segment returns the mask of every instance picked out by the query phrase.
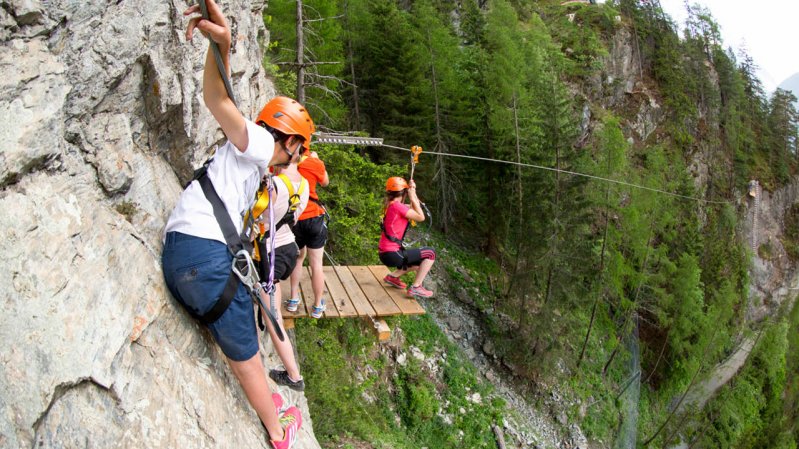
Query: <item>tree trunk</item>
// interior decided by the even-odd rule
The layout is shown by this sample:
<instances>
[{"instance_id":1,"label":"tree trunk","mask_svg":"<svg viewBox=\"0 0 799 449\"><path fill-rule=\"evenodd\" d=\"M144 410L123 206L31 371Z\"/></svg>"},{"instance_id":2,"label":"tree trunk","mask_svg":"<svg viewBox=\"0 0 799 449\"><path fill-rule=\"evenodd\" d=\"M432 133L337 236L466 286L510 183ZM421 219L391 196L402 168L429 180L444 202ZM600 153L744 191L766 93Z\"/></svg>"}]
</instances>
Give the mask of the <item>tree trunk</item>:
<instances>
[{"instance_id":1,"label":"tree trunk","mask_svg":"<svg viewBox=\"0 0 799 449\"><path fill-rule=\"evenodd\" d=\"M517 174L518 206L517 211L519 222L517 232L517 241L516 256L513 271L510 276L510 281L506 292L506 296L510 295L515 284L515 279L519 271L523 252L522 247L522 232L524 226L523 191L521 163L521 155L520 132L518 120L518 116L517 97L515 91L512 100L512 108L514 119L514 129L516 144L515 142L517 161ZM523 306L523 298L522 300L522 308Z\"/></svg>"},{"instance_id":2,"label":"tree trunk","mask_svg":"<svg viewBox=\"0 0 799 449\"><path fill-rule=\"evenodd\" d=\"M296 61L297 65L297 101L304 105L305 103L305 93L304 89L305 85L304 46L303 26L304 22L302 6L302 0L297 0L296 9L296 16L297 20L296 25L296 47L297 57Z\"/></svg>"},{"instance_id":3,"label":"tree trunk","mask_svg":"<svg viewBox=\"0 0 799 449\"><path fill-rule=\"evenodd\" d=\"M348 37L347 44L347 56L350 68L350 74L352 82L353 101L353 109L355 122L354 125L354 129L359 130L361 129L361 122L359 108L359 97L355 71L354 56L352 48L352 41L350 37Z\"/></svg>"},{"instance_id":4,"label":"tree trunk","mask_svg":"<svg viewBox=\"0 0 799 449\"><path fill-rule=\"evenodd\" d=\"M439 153L436 158L434 179L438 190L438 212L440 225L443 233L446 235L448 230L448 224L451 219L451 210L453 201L451 197L451 188L448 176L445 157L444 156L447 152L447 147L444 141L437 78L435 65L436 57L432 47L431 37L428 31L427 36L431 59L431 79L433 92L434 106L435 130L435 144L434 151Z\"/></svg>"}]
</instances>

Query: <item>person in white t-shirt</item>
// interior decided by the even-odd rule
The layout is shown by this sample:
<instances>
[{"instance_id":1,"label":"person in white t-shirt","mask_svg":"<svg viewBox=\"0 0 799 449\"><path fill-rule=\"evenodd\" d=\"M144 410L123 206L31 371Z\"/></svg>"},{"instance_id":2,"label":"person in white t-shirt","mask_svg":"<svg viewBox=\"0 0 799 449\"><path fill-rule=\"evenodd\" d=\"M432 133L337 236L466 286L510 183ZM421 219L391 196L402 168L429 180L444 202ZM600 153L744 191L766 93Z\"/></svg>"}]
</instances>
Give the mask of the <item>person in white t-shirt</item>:
<instances>
[{"instance_id":1,"label":"person in white t-shirt","mask_svg":"<svg viewBox=\"0 0 799 449\"><path fill-rule=\"evenodd\" d=\"M267 431L272 447L282 449L289 448L294 442L302 420L299 410L293 406L283 411L283 400L279 394L271 392L258 351L259 343L252 302L244 286L238 283L229 305L220 312L216 307L230 277L232 257L219 223L198 181L194 180L183 192L166 225L162 263L166 284L177 301L191 314L205 322L227 359L230 367ZM242 234L244 213L250 208L261 180L269 166L283 165L298 159L301 147L308 148L314 127L313 122L303 106L290 98L278 97L267 103L254 122L245 119L227 93L210 47L206 58L203 80L203 100L229 140L217 152L207 169L207 176L223 204L238 233ZM226 74L230 74L229 54L231 46L230 27L215 0L206 0L210 19L199 18L200 6L191 6L184 14L193 16L188 23L186 37L190 41L194 30L198 29L218 44Z\"/></svg>"}]
</instances>

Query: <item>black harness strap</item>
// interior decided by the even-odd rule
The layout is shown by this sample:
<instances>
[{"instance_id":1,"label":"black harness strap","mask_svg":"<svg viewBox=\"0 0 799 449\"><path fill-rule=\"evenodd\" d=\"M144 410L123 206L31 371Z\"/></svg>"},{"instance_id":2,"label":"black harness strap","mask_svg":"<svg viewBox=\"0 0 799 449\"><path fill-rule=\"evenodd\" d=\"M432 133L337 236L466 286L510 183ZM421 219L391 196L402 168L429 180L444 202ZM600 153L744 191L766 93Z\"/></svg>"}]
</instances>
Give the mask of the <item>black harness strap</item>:
<instances>
[{"instance_id":1,"label":"black harness strap","mask_svg":"<svg viewBox=\"0 0 799 449\"><path fill-rule=\"evenodd\" d=\"M401 247L399 251L402 257L402 269L407 269L408 261L406 252L405 247L403 242L408 230L410 226L410 222L406 224L405 229L401 238L397 238L393 236L388 233L385 224L385 214L380 224L381 229L384 236L390 241L396 243Z\"/></svg>"},{"instance_id":2,"label":"black harness strap","mask_svg":"<svg viewBox=\"0 0 799 449\"><path fill-rule=\"evenodd\" d=\"M276 233L281 227L287 224L294 224L294 215L296 210L292 211L290 207L289 209L282 219L276 223L275 228ZM259 240L262 240L270 236L270 231L268 230L261 236L260 236Z\"/></svg>"},{"instance_id":3,"label":"black harness strap","mask_svg":"<svg viewBox=\"0 0 799 449\"><path fill-rule=\"evenodd\" d=\"M206 198L212 206L214 215L223 233L229 251L234 255L242 249L251 250L248 239L243 239L238 233L222 201L207 174L207 169L211 159L209 159L202 167L195 172L194 179L198 181ZM216 321L227 309L238 288L240 281L238 277L231 271L221 295L212 308L202 316L195 317L204 324L210 324Z\"/></svg>"},{"instance_id":4,"label":"black harness strap","mask_svg":"<svg viewBox=\"0 0 799 449\"><path fill-rule=\"evenodd\" d=\"M319 199L315 199L309 196L309 201L311 201L315 203L320 206L323 210L324 211L322 215L325 217L324 222L325 226L329 225L330 219L330 215L328 212L326 205Z\"/></svg>"}]
</instances>

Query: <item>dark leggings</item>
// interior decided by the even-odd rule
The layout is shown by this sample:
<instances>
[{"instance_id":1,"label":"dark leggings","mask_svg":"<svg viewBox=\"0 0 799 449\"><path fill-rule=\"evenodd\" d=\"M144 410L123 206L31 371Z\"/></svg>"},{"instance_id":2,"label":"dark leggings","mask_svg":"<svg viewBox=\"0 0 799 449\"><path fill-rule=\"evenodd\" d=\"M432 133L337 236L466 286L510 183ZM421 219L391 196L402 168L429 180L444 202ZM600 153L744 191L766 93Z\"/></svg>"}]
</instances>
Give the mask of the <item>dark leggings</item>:
<instances>
[{"instance_id":1,"label":"dark leggings","mask_svg":"<svg viewBox=\"0 0 799 449\"><path fill-rule=\"evenodd\" d=\"M412 248L390 252L383 252L379 253L379 257L382 263L388 267L392 267L400 269L406 269L419 266L423 260L435 260L436 256L435 250L431 247L424 246L426 247Z\"/></svg>"}]
</instances>

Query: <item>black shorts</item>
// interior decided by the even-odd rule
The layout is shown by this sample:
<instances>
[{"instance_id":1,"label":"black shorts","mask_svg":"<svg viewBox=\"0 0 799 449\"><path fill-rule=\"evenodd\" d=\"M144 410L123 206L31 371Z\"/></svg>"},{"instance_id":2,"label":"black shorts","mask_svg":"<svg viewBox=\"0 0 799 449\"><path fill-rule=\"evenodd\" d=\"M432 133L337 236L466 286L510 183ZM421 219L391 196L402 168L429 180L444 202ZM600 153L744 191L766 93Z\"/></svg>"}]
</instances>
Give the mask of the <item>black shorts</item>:
<instances>
[{"instance_id":1,"label":"black shorts","mask_svg":"<svg viewBox=\"0 0 799 449\"><path fill-rule=\"evenodd\" d=\"M435 251L430 247L423 247L419 248L408 248L404 250L404 257L403 254L403 250L400 250L392 252L382 252L378 254L381 262L388 267L394 267L400 269L405 269L418 266L426 259L430 259L435 260Z\"/></svg>"},{"instance_id":2,"label":"black shorts","mask_svg":"<svg viewBox=\"0 0 799 449\"><path fill-rule=\"evenodd\" d=\"M285 280L289 278L296 264L297 258L299 254L299 250L295 242L275 248L275 259L274 282L277 283L282 280ZM266 251L267 238L259 242L259 253L261 256L261 260L258 264L259 275L262 282L267 282L269 274L269 256Z\"/></svg>"},{"instance_id":3,"label":"black shorts","mask_svg":"<svg viewBox=\"0 0 799 449\"><path fill-rule=\"evenodd\" d=\"M328 231L324 214L316 217L298 221L296 225L292 228L298 248L302 249L306 246L311 249L316 249L323 248L326 242Z\"/></svg>"}]
</instances>

